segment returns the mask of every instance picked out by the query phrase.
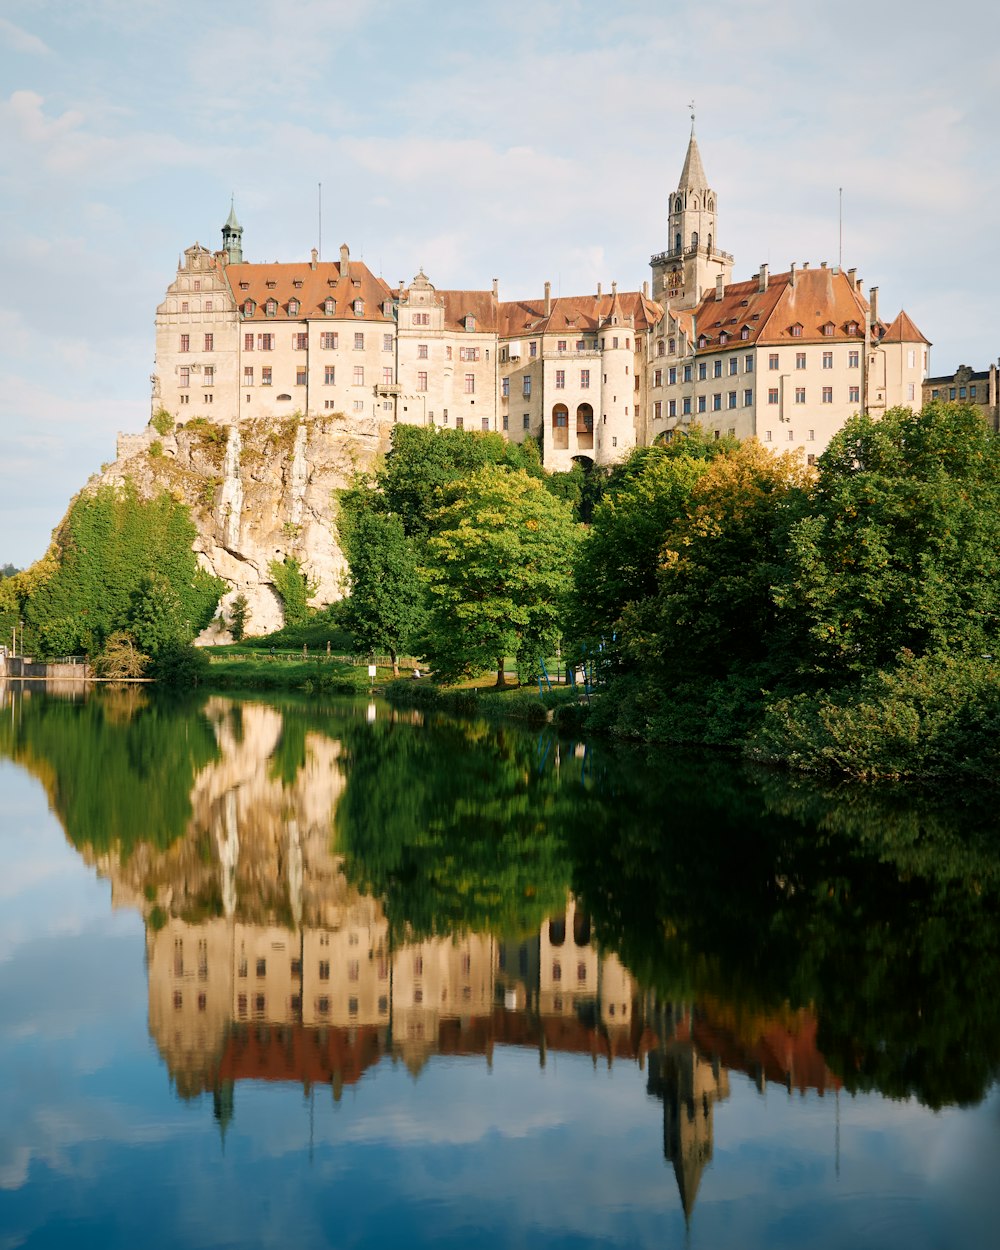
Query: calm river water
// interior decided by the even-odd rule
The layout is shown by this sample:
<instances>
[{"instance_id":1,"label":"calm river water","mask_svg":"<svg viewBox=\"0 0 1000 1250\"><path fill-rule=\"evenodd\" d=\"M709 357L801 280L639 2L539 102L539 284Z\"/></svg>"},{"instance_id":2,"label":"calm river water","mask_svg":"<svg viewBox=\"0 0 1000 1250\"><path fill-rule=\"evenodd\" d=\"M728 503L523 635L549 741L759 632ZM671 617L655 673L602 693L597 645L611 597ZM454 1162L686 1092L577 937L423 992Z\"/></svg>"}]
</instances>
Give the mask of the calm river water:
<instances>
[{"instance_id":1,"label":"calm river water","mask_svg":"<svg viewBox=\"0 0 1000 1250\"><path fill-rule=\"evenodd\" d=\"M0 688L0 1247L503 1247L976 1248L996 1245L1000 1226L1000 829L991 804L946 807L854 789L820 789L719 759L561 740L553 735L395 714L382 704L208 699L183 705L155 702L139 690L64 697Z\"/></svg>"}]
</instances>

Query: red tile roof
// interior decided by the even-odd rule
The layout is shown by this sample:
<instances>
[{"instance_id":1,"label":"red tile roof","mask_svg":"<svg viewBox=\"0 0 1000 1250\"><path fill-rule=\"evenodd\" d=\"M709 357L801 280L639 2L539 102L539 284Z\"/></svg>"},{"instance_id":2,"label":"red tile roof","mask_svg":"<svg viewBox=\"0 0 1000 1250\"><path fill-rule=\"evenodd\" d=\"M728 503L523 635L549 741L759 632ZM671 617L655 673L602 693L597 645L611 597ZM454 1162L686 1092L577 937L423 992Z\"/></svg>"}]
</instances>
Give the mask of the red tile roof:
<instances>
[{"instance_id":1,"label":"red tile roof","mask_svg":"<svg viewBox=\"0 0 1000 1250\"><path fill-rule=\"evenodd\" d=\"M335 318L354 318L352 305L359 297L364 303L364 320L393 321L393 314L386 315L381 307L385 301L392 301L392 292L383 279L375 277L362 262L350 260L350 277L341 277L339 262L318 262L314 270L310 263L250 263L230 264L223 270L238 308L242 309L249 298L257 305L252 320L298 321L306 317L323 317L325 300L331 296L336 302ZM268 299L276 300L277 308L274 317L267 317L264 310ZM290 299L299 301L299 312L289 315L288 308Z\"/></svg>"},{"instance_id":2,"label":"red tile roof","mask_svg":"<svg viewBox=\"0 0 1000 1250\"><path fill-rule=\"evenodd\" d=\"M644 331L661 320L664 309L640 292L617 292L598 295L558 297L551 299L549 315L545 313L545 299L503 302L499 306L499 334L501 338L517 338L565 331L567 335L597 331L610 315L615 301L620 316L632 316L635 330Z\"/></svg>"},{"instance_id":3,"label":"red tile roof","mask_svg":"<svg viewBox=\"0 0 1000 1250\"><path fill-rule=\"evenodd\" d=\"M881 341L892 343L896 342L907 343L919 342L930 345L930 341L921 333L905 310L901 310L895 319L888 328Z\"/></svg>"}]
</instances>

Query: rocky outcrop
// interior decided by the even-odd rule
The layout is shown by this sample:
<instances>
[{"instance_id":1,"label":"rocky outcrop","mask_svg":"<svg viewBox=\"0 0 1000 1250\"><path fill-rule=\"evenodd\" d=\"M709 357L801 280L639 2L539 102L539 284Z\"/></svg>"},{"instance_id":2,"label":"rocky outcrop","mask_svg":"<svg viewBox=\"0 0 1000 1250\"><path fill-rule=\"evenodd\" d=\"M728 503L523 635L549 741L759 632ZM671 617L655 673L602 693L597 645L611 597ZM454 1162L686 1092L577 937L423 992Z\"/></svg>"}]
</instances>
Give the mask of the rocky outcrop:
<instances>
[{"instance_id":1,"label":"rocky outcrop","mask_svg":"<svg viewBox=\"0 0 1000 1250\"><path fill-rule=\"evenodd\" d=\"M220 606L225 620L233 598L242 592L249 601L253 633L264 634L282 626L282 608L268 572L271 561L294 557L317 589L312 601L318 607L342 597L346 563L336 538L335 492L349 483L356 472L371 469L387 445L391 426L370 419L352 420L331 413L322 417L248 420L225 426L198 417L162 435L150 426L142 434L119 436L117 461L104 469L97 482L131 479L146 498L166 488L189 507L198 532L195 548L205 568L231 585ZM229 641L227 632L215 625L199 641Z\"/></svg>"}]
</instances>

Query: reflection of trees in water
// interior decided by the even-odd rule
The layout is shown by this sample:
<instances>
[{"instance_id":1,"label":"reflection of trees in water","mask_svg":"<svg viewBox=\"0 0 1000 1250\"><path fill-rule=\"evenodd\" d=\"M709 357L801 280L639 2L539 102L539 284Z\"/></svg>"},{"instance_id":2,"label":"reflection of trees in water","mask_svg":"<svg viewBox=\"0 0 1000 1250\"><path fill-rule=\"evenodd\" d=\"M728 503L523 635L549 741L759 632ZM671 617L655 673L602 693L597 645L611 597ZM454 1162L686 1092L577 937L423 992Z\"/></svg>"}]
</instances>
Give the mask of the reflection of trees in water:
<instances>
[{"instance_id":1,"label":"reflection of trees in water","mask_svg":"<svg viewBox=\"0 0 1000 1250\"><path fill-rule=\"evenodd\" d=\"M813 1005L819 1018L818 1046L850 1090L876 1089L895 1098L915 1095L931 1106L979 1100L1000 1065L1000 932L996 923L1000 874L996 835L982 814L947 801L854 788L824 791L772 774L753 785L727 760L704 758L660 762L657 782L610 750L602 768L617 801L598 805L573 834L574 890L587 900L600 939L618 953L643 984L694 998L711 994L749 1010Z\"/></svg>"},{"instance_id":2,"label":"reflection of trees in water","mask_svg":"<svg viewBox=\"0 0 1000 1250\"><path fill-rule=\"evenodd\" d=\"M224 914L290 928L325 921L322 912L366 893L378 899L396 941L454 933L539 934L547 917L556 916L550 938L612 951L656 1000L705 1003L733 1037L745 1040L779 1020L793 1034L802 1008L818 1016L817 1048L849 1089L918 1097L933 1106L979 1099L1000 1061L1000 866L994 815L975 806L860 786L824 789L773 772L748 773L722 756L676 757L594 743L584 761L567 744L509 728L443 721L419 727L388 716L368 724L362 706L248 708L225 699L180 708L131 689L72 702L36 696L22 698L0 722L0 750L41 778L74 846L100 854L115 847L118 896L140 904L154 929L173 916L194 924ZM560 918L568 886L582 902L570 926Z\"/></svg>"}]
</instances>

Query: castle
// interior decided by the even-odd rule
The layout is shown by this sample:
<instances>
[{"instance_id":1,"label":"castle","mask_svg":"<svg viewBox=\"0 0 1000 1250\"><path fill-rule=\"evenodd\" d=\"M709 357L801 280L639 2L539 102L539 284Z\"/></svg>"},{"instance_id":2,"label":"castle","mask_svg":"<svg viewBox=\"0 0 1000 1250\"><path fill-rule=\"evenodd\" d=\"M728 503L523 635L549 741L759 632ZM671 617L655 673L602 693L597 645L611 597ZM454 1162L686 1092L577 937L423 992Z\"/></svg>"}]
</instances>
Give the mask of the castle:
<instances>
[{"instance_id":1,"label":"castle","mask_svg":"<svg viewBox=\"0 0 1000 1250\"><path fill-rule=\"evenodd\" d=\"M634 291L602 290L579 296L553 297L547 281L542 298L501 302L496 278L488 290L439 290L423 272L392 287L341 246L339 259L269 264L243 261L242 229L232 209L216 253L197 243L186 250L156 316L156 353L152 406L181 424L197 416L232 425L244 418L341 415L367 420L502 432L513 441L535 438L547 468L566 471L576 462L610 465L634 449L698 424L715 436L755 437L776 450L800 449L812 461L851 414L899 405L920 406L930 344L904 311L888 323L879 317L877 286L866 297L855 270L807 263L772 275L766 264L748 281L732 282L733 257L717 247L718 196L707 180L693 127L681 175L668 204L668 247L651 257L651 279Z\"/></svg>"}]
</instances>

